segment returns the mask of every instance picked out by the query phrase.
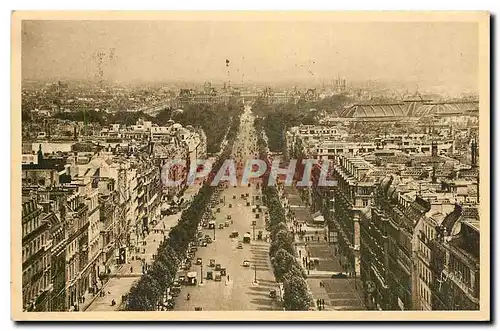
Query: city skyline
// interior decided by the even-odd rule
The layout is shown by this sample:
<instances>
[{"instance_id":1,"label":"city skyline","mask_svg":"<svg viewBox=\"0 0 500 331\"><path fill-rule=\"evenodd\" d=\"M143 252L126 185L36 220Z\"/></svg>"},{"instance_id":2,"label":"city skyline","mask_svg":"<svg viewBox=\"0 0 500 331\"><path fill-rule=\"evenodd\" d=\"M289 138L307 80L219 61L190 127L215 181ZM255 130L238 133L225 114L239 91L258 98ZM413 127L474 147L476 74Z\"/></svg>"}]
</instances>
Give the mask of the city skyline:
<instances>
[{"instance_id":1,"label":"city skyline","mask_svg":"<svg viewBox=\"0 0 500 331\"><path fill-rule=\"evenodd\" d=\"M344 76L350 81L370 80L401 85L418 86L422 89L432 90L443 86L456 93L477 91L478 71L478 27L476 23L453 22L369 22L249 22L123 21L25 21L22 27L22 77L27 80L74 79L95 80L98 70L96 53L105 52L102 66L105 80L118 83L139 82L184 81L201 82L207 80L218 82L229 81L235 84L278 83L291 81L318 85Z\"/></svg>"}]
</instances>

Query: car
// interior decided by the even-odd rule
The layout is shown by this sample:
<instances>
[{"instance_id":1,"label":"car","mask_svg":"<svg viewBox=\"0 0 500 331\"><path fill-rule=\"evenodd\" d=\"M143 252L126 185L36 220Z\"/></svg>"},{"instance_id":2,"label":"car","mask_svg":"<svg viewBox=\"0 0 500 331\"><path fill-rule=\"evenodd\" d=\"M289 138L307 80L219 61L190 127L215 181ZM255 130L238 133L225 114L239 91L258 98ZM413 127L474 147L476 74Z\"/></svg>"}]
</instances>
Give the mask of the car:
<instances>
[{"instance_id":1,"label":"car","mask_svg":"<svg viewBox=\"0 0 500 331\"><path fill-rule=\"evenodd\" d=\"M201 265L202 263L202 258L197 258L196 263L196 265Z\"/></svg>"},{"instance_id":2,"label":"car","mask_svg":"<svg viewBox=\"0 0 500 331\"><path fill-rule=\"evenodd\" d=\"M206 242L210 244L210 243L214 242L212 240L212 238L208 237L210 238L206 238Z\"/></svg>"},{"instance_id":3,"label":"car","mask_svg":"<svg viewBox=\"0 0 500 331\"><path fill-rule=\"evenodd\" d=\"M211 237L210 236L209 234L205 234L204 238L206 239Z\"/></svg>"},{"instance_id":4,"label":"car","mask_svg":"<svg viewBox=\"0 0 500 331\"><path fill-rule=\"evenodd\" d=\"M225 227L223 223L220 223L218 227L220 228L218 229L224 229L224 227Z\"/></svg>"},{"instance_id":5,"label":"car","mask_svg":"<svg viewBox=\"0 0 500 331\"><path fill-rule=\"evenodd\" d=\"M239 235L240 234L236 231L234 231L228 236L231 238L237 238Z\"/></svg>"},{"instance_id":6,"label":"car","mask_svg":"<svg viewBox=\"0 0 500 331\"><path fill-rule=\"evenodd\" d=\"M225 227L229 227L230 224L229 221L226 221L224 225Z\"/></svg>"},{"instance_id":7,"label":"car","mask_svg":"<svg viewBox=\"0 0 500 331\"><path fill-rule=\"evenodd\" d=\"M170 293L172 297L176 297L179 296L180 292L181 292L181 288L179 287L172 287Z\"/></svg>"},{"instance_id":8,"label":"car","mask_svg":"<svg viewBox=\"0 0 500 331\"><path fill-rule=\"evenodd\" d=\"M244 260L242 265L245 267L250 267L250 262L248 260Z\"/></svg>"},{"instance_id":9,"label":"car","mask_svg":"<svg viewBox=\"0 0 500 331\"><path fill-rule=\"evenodd\" d=\"M178 277L178 280L177 280L179 284L184 284L185 282L185 276L182 275Z\"/></svg>"},{"instance_id":10,"label":"car","mask_svg":"<svg viewBox=\"0 0 500 331\"><path fill-rule=\"evenodd\" d=\"M345 274L341 272L334 274L330 277L333 279L334 278L347 278L349 277Z\"/></svg>"},{"instance_id":11,"label":"car","mask_svg":"<svg viewBox=\"0 0 500 331\"><path fill-rule=\"evenodd\" d=\"M221 279L221 275L222 274L219 273L215 274L214 282L215 281L221 281L222 277Z\"/></svg>"},{"instance_id":12,"label":"car","mask_svg":"<svg viewBox=\"0 0 500 331\"><path fill-rule=\"evenodd\" d=\"M207 247L207 242L208 241L204 240L200 242L200 246L203 247Z\"/></svg>"},{"instance_id":13,"label":"car","mask_svg":"<svg viewBox=\"0 0 500 331\"><path fill-rule=\"evenodd\" d=\"M243 245L240 241L237 246L237 249L243 249Z\"/></svg>"},{"instance_id":14,"label":"car","mask_svg":"<svg viewBox=\"0 0 500 331\"><path fill-rule=\"evenodd\" d=\"M227 217L228 220L232 219L231 218L231 214L228 214Z\"/></svg>"},{"instance_id":15,"label":"car","mask_svg":"<svg viewBox=\"0 0 500 331\"><path fill-rule=\"evenodd\" d=\"M221 267L221 264L216 264L215 267L215 271L220 271Z\"/></svg>"}]
</instances>

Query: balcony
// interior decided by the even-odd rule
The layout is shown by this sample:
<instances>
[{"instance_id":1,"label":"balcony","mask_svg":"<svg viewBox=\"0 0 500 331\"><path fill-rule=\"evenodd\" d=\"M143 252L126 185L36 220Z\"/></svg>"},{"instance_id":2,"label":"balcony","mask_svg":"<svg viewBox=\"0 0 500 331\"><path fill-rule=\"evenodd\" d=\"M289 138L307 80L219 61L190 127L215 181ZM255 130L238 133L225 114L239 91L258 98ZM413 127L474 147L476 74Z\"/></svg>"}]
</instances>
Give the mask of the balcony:
<instances>
[{"instance_id":1,"label":"balcony","mask_svg":"<svg viewBox=\"0 0 500 331\"><path fill-rule=\"evenodd\" d=\"M468 286L457 276L452 272L448 269L446 268L444 269L443 270L443 274L444 278L449 280L453 282L456 286L460 288L465 295L473 302L477 304L479 304L479 298L475 296L474 290Z\"/></svg>"}]
</instances>

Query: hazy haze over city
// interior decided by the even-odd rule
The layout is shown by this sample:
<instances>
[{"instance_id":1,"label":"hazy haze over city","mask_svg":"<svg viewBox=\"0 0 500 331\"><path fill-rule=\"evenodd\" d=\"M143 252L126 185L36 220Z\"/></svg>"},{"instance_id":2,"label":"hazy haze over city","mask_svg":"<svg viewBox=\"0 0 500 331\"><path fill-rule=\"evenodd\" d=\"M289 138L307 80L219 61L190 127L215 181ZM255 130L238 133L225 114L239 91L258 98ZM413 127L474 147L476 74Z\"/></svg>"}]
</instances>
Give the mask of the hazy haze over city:
<instances>
[{"instance_id":1,"label":"hazy haze over city","mask_svg":"<svg viewBox=\"0 0 500 331\"><path fill-rule=\"evenodd\" d=\"M453 91L476 91L478 80L478 27L475 23L431 22L414 23L314 22L247 22L129 21L24 21L22 28L22 74L24 79L94 79L97 71L95 53L101 51L109 53L113 48L114 60L104 59L105 79L118 82L147 81L185 81L200 82L207 80L218 82L229 80L236 83L299 81L312 84L327 83L339 75L351 81L379 80L388 83L418 84L422 89L440 86ZM226 68L226 58L230 61Z\"/></svg>"}]
</instances>

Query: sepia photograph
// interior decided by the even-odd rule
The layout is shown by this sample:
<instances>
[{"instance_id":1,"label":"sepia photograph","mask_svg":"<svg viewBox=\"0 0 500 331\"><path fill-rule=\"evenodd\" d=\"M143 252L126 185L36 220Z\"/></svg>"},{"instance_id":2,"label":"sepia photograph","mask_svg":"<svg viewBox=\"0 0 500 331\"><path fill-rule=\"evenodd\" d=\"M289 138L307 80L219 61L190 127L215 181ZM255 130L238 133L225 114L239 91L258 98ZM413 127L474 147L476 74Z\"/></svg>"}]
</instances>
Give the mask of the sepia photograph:
<instances>
[{"instance_id":1,"label":"sepia photograph","mask_svg":"<svg viewBox=\"0 0 500 331\"><path fill-rule=\"evenodd\" d=\"M11 317L18 321L94 320L217 321L300 320L309 321L488 321L490 317L490 18L489 12L333 12L239 11L229 12L113 12L14 11L12 15L11 194Z\"/></svg>"}]
</instances>

